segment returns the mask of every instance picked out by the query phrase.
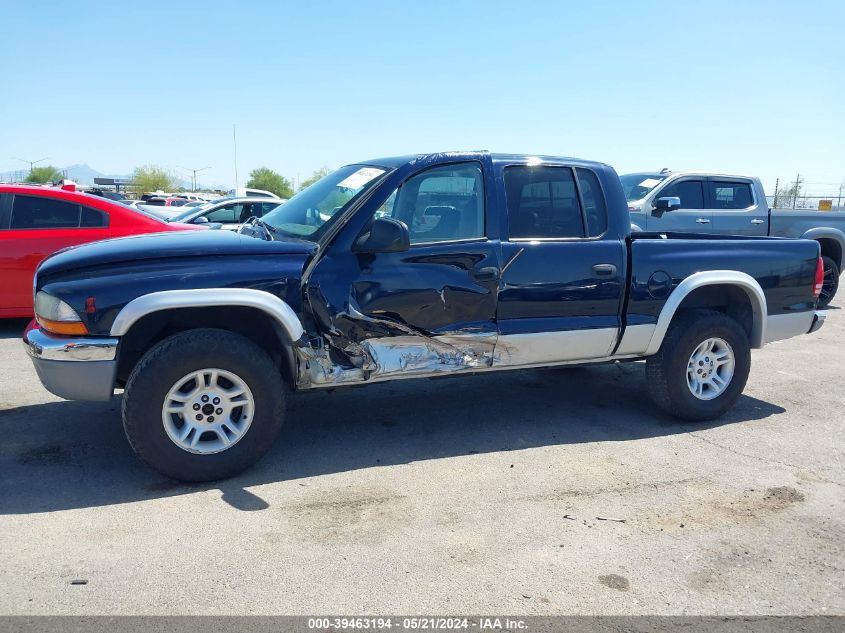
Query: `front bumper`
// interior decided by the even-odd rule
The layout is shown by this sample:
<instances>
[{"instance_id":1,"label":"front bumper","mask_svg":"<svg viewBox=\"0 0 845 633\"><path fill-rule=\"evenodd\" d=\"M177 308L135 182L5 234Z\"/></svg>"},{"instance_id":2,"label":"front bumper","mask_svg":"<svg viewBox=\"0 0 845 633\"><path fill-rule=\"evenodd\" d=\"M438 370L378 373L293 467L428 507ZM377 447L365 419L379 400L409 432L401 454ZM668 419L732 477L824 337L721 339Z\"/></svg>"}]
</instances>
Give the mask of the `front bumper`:
<instances>
[{"instance_id":1,"label":"front bumper","mask_svg":"<svg viewBox=\"0 0 845 633\"><path fill-rule=\"evenodd\" d=\"M823 325L826 317L826 311L816 311L810 328L807 333L811 333L815 332L820 329Z\"/></svg>"},{"instance_id":2,"label":"front bumper","mask_svg":"<svg viewBox=\"0 0 845 633\"><path fill-rule=\"evenodd\" d=\"M72 338L49 334L40 329L32 323L23 334L23 341L41 382L50 392L65 399L76 400L108 401L112 397L117 371L117 349L119 338Z\"/></svg>"}]
</instances>

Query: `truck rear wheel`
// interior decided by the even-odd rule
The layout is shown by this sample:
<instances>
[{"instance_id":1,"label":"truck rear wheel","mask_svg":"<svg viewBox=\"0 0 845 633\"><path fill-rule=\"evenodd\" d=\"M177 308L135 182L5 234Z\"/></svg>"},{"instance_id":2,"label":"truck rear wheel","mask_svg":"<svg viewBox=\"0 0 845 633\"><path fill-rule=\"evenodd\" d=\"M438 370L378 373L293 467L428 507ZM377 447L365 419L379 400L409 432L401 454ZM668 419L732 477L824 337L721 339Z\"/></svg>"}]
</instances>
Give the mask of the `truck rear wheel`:
<instances>
[{"instance_id":1,"label":"truck rear wheel","mask_svg":"<svg viewBox=\"0 0 845 633\"><path fill-rule=\"evenodd\" d=\"M667 413L683 419L699 421L718 418L734 405L745 387L750 369L750 346L746 333L736 321L720 312L709 310L695 310L675 317L658 352L647 359L646 368L647 387L654 402Z\"/></svg>"},{"instance_id":2,"label":"truck rear wheel","mask_svg":"<svg viewBox=\"0 0 845 633\"><path fill-rule=\"evenodd\" d=\"M822 256L824 274L822 290L818 298L817 307L824 308L828 306L834 297L838 289L840 270L835 261L831 258L827 256Z\"/></svg>"},{"instance_id":3,"label":"truck rear wheel","mask_svg":"<svg viewBox=\"0 0 845 633\"><path fill-rule=\"evenodd\" d=\"M266 353L247 338L224 330L196 329L176 334L162 341L149 350L134 368L127 382L123 402L123 423L128 440L138 456L164 475L182 481L209 481L227 478L247 468L260 459L269 449L281 428L284 415L284 386L278 369Z\"/></svg>"}]
</instances>

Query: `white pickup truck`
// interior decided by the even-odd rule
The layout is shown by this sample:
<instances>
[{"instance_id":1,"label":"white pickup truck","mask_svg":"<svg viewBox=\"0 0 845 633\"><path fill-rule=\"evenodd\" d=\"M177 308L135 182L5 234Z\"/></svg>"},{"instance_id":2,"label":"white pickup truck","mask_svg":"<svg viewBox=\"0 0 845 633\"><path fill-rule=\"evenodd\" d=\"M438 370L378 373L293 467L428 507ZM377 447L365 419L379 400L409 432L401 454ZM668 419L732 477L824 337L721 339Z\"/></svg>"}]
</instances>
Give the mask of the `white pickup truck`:
<instances>
[{"instance_id":1,"label":"white pickup truck","mask_svg":"<svg viewBox=\"0 0 845 633\"><path fill-rule=\"evenodd\" d=\"M700 233L784 237L812 239L819 242L824 263L824 283L818 304L823 308L830 303L837 291L845 249L845 212L826 212L769 208L760 178L738 175L696 172L664 172L646 172L626 174L619 177L627 200L633 232Z\"/></svg>"}]
</instances>

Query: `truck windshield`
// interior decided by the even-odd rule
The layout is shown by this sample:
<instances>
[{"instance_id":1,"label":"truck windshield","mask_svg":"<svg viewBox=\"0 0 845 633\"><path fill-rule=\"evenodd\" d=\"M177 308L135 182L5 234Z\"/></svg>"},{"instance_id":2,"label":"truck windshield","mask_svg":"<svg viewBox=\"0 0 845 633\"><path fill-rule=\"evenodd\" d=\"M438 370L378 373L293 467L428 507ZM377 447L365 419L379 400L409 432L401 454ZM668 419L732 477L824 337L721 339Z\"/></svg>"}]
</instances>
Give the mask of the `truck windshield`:
<instances>
[{"instance_id":1,"label":"truck windshield","mask_svg":"<svg viewBox=\"0 0 845 633\"><path fill-rule=\"evenodd\" d=\"M643 198L667 177L667 174L653 173L633 173L620 176L620 179L627 201L632 201L639 200Z\"/></svg>"},{"instance_id":2,"label":"truck windshield","mask_svg":"<svg viewBox=\"0 0 845 633\"><path fill-rule=\"evenodd\" d=\"M348 165L326 176L298 193L285 203L263 216L262 221L288 236L317 242L350 204L373 186L386 171L384 168L364 165Z\"/></svg>"}]
</instances>

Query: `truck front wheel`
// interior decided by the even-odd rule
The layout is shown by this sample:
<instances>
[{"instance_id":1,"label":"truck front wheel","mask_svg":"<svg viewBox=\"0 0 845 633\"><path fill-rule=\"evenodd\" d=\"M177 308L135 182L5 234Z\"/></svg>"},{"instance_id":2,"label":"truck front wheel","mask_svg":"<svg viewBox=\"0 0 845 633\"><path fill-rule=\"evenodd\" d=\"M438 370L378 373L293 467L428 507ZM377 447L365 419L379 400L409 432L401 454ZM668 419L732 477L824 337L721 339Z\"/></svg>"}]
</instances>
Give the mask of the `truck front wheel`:
<instances>
[{"instance_id":1,"label":"truck front wheel","mask_svg":"<svg viewBox=\"0 0 845 633\"><path fill-rule=\"evenodd\" d=\"M158 471L171 478L186 481L209 481L227 478L247 468L263 456L270 447L281 428L284 415L283 383L279 371L267 354L245 337L224 330L198 329L181 332L161 341L147 352L133 370L126 385L123 402L123 422L127 437L136 454Z\"/></svg>"},{"instance_id":2,"label":"truck front wheel","mask_svg":"<svg viewBox=\"0 0 845 633\"><path fill-rule=\"evenodd\" d=\"M715 419L732 407L744 389L750 369L750 346L746 333L736 321L720 312L709 310L696 310L680 315L674 319L657 354L647 359L646 368L647 387L653 400L664 411L680 418L697 421Z\"/></svg>"}]
</instances>

